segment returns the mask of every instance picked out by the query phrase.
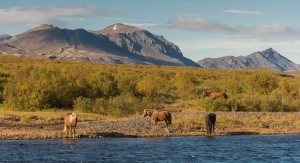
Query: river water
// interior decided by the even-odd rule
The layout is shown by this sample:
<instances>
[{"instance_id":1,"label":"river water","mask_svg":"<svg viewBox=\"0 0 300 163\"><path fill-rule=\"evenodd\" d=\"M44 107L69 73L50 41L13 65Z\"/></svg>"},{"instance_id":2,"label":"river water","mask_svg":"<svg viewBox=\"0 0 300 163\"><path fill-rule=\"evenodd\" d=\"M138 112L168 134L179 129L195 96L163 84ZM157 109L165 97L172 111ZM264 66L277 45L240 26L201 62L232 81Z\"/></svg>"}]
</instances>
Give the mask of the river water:
<instances>
[{"instance_id":1,"label":"river water","mask_svg":"<svg viewBox=\"0 0 300 163\"><path fill-rule=\"evenodd\" d=\"M161 163L168 162L180 162L184 163L195 162L281 162L300 162L300 135L240 135L236 136L192 137L161 137L139 138L110 138L96 139L82 138L72 139L26 140L0 140L0 162L89 162L111 162L115 163L124 162L157 162Z\"/></svg>"}]
</instances>

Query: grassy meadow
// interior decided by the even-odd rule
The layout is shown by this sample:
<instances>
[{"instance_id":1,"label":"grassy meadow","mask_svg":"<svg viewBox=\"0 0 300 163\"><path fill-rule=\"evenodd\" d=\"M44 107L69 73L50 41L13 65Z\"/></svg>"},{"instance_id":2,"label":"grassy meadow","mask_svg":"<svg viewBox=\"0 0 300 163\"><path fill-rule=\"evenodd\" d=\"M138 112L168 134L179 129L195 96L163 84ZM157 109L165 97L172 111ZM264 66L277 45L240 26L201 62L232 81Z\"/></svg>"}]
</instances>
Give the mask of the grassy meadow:
<instances>
[{"instance_id":1,"label":"grassy meadow","mask_svg":"<svg viewBox=\"0 0 300 163\"><path fill-rule=\"evenodd\" d=\"M129 116L139 116L145 108L159 110L168 110L172 112L215 112L219 113L217 132L230 134L229 129L237 133L293 133L297 133L297 127L300 123L298 116L300 108L300 84L300 76L298 72L283 72L260 68L250 68L238 70L213 69L203 68L145 65L127 65L103 64L88 62L79 62L57 61L2 55L0 59L0 127L26 125L33 126L63 124L62 116L68 111L77 111L80 115L80 121L95 121L119 118L125 118ZM174 119L173 124L175 128L201 132L198 128L203 128L204 122L198 120L204 117L193 115L189 117ZM201 93L206 90L220 91L228 93L228 99L220 98L213 101L207 98L201 98ZM269 116L261 118L262 112ZM272 113L282 113L277 115Z\"/></svg>"}]
</instances>

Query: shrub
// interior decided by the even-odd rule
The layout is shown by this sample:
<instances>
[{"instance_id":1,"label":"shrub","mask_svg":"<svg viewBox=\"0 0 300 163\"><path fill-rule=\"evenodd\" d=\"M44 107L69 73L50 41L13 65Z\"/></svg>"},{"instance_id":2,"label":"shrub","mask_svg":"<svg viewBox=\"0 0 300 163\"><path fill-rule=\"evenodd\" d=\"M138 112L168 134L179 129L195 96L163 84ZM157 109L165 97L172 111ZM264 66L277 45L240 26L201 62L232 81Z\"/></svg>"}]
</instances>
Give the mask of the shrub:
<instances>
[{"instance_id":1,"label":"shrub","mask_svg":"<svg viewBox=\"0 0 300 163\"><path fill-rule=\"evenodd\" d=\"M129 94L122 94L120 95L115 97L108 100L107 107L108 114L112 116L121 117L134 114L141 112L143 106L139 105L139 100L135 97Z\"/></svg>"},{"instance_id":2,"label":"shrub","mask_svg":"<svg viewBox=\"0 0 300 163\"><path fill-rule=\"evenodd\" d=\"M79 97L75 99L74 102L73 109L80 112L92 113L93 112L93 108L95 104L94 100L89 98L88 98Z\"/></svg>"},{"instance_id":3,"label":"shrub","mask_svg":"<svg viewBox=\"0 0 300 163\"><path fill-rule=\"evenodd\" d=\"M238 94L233 97L231 97L235 99L235 103L237 107L237 110L235 111L248 111L253 112L260 111L261 101L259 94L252 94L254 95L246 94Z\"/></svg>"},{"instance_id":4,"label":"shrub","mask_svg":"<svg viewBox=\"0 0 300 163\"><path fill-rule=\"evenodd\" d=\"M154 98L158 96L166 86L168 82L168 80L166 74L162 72L157 72L153 73L147 74L139 80L137 84L137 88L138 92L144 96L152 98Z\"/></svg>"},{"instance_id":5,"label":"shrub","mask_svg":"<svg viewBox=\"0 0 300 163\"><path fill-rule=\"evenodd\" d=\"M215 100L214 101L208 98L202 98L198 101L197 106L197 108L201 110L204 108L205 111L229 111L236 110L236 107L234 101L230 100L232 99L218 98Z\"/></svg>"},{"instance_id":6,"label":"shrub","mask_svg":"<svg viewBox=\"0 0 300 163\"><path fill-rule=\"evenodd\" d=\"M187 72L183 71L185 72L177 72L173 79L172 80L172 85L176 88L178 96L178 97L186 99L191 99L196 97L199 92L199 90L195 87L199 85L199 83L195 77L192 73Z\"/></svg>"},{"instance_id":7,"label":"shrub","mask_svg":"<svg viewBox=\"0 0 300 163\"><path fill-rule=\"evenodd\" d=\"M125 93L137 94L137 89L136 91L137 83L137 79L136 75L129 73L122 72L116 75L117 87L119 91L120 94Z\"/></svg>"},{"instance_id":8,"label":"shrub","mask_svg":"<svg viewBox=\"0 0 300 163\"><path fill-rule=\"evenodd\" d=\"M247 77L245 81L247 87L250 94L256 93L265 94L263 95L269 94L275 89L277 88L278 84L277 85L278 79L277 81L277 76L276 76L272 74L266 73L262 73L256 72Z\"/></svg>"}]
</instances>

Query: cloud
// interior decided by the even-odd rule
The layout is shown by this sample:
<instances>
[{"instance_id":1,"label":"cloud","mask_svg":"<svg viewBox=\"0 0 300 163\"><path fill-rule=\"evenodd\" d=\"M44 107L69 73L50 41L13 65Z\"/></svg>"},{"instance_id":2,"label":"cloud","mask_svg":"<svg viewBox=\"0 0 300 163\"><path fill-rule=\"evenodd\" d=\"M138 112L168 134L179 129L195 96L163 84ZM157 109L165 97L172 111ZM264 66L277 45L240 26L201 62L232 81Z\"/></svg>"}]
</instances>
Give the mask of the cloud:
<instances>
[{"instance_id":1,"label":"cloud","mask_svg":"<svg viewBox=\"0 0 300 163\"><path fill-rule=\"evenodd\" d=\"M258 15L263 14L261 12L257 11L253 11L239 10L227 10L223 12L233 13L240 14L254 14Z\"/></svg>"},{"instance_id":2,"label":"cloud","mask_svg":"<svg viewBox=\"0 0 300 163\"><path fill-rule=\"evenodd\" d=\"M122 23L124 24L132 26L140 27L151 26L158 26L158 24L152 23Z\"/></svg>"},{"instance_id":3,"label":"cloud","mask_svg":"<svg viewBox=\"0 0 300 163\"><path fill-rule=\"evenodd\" d=\"M46 23L49 24L60 25L64 25L64 24L66 20L64 19L69 19L73 17L81 17L79 18L91 16L106 17L114 15L115 13L109 10L85 6L56 6L54 7L36 7L20 8L0 9L0 25L23 25L34 26Z\"/></svg>"},{"instance_id":4,"label":"cloud","mask_svg":"<svg viewBox=\"0 0 300 163\"><path fill-rule=\"evenodd\" d=\"M231 26L226 24L226 23L215 21L199 18L185 18L180 16L178 17L172 18L169 20L170 28L179 29L192 32L205 33L214 33L232 35L246 36L250 36L254 37L263 42L274 42L293 41L300 40L300 32L299 28L288 27L288 26L276 23L273 24L256 27Z\"/></svg>"}]
</instances>

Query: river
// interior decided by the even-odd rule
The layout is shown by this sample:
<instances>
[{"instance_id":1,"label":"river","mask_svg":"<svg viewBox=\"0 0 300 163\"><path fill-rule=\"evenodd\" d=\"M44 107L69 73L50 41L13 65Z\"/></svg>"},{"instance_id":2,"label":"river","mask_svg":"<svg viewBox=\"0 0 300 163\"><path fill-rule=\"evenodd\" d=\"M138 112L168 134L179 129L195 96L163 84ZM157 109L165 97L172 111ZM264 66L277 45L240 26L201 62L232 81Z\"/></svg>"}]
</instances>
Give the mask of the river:
<instances>
[{"instance_id":1,"label":"river","mask_svg":"<svg viewBox=\"0 0 300 163\"><path fill-rule=\"evenodd\" d=\"M93 139L87 138L65 139L22 140L0 140L0 162L90 162L111 162L115 163L126 162L149 162L154 163L180 162L184 163L193 162L280 162L300 162L300 135L237 135L235 136L221 136L207 137L203 136L171 137L126 138L103 138Z\"/></svg>"}]
</instances>

